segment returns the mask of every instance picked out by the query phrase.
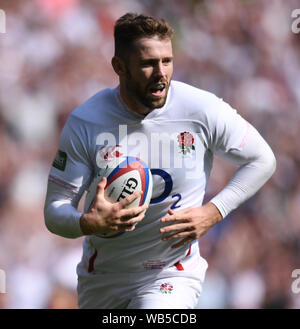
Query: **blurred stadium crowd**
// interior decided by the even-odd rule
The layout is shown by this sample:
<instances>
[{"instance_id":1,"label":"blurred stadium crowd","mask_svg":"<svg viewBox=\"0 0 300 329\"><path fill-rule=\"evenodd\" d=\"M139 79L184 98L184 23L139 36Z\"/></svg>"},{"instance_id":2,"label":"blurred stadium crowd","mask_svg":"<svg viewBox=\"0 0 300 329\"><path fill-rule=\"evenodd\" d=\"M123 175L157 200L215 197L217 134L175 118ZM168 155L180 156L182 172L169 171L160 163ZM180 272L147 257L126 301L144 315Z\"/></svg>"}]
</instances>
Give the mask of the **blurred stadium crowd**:
<instances>
[{"instance_id":1,"label":"blurred stadium crowd","mask_svg":"<svg viewBox=\"0 0 300 329\"><path fill-rule=\"evenodd\" d=\"M116 19L128 11L148 13L167 19L175 29L174 48L175 57L174 78L215 93L229 103L256 127L272 147L277 159L277 170L271 180L251 199L200 239L201 254L207 259L209 266L199 308L300 308L300 296L291 290L293 269L300 268L300 124L300 36L291 32L291 11L300 6L298 0L243 0L190 0L186 1L124 0L36 0L30 1L0 0L0 8L5 10L7 23L6 34L0 34L0 265L7 275L6 294L0 294L0 308L77 308L75 266L80 261L82 238L71 240L52 235L44 226L43 207L48 172L56 151L58 138L67 116L76 106L101 89L116 86L118 82L110 64L113 53L113 26ZM208 200L227 182L235 167L216 159L207 193Z\"/></svg>"}]
</instances>

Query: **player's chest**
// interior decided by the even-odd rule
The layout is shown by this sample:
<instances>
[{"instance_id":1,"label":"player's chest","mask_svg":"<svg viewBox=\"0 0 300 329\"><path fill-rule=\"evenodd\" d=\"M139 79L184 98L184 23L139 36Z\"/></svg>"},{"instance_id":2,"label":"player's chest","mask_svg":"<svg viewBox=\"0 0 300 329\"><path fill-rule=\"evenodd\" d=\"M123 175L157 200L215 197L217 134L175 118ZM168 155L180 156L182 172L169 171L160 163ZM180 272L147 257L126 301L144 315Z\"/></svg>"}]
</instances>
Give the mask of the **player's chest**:
<instances>
[{"instance_id":1,"label":"player's chest","mask_svg":"<svg viewBox=\"0 0 300 329\"><path fill-rule=\"evenodd\" d=\"M164 122L160 123L154 122L148 122L143 124L133 125L121 125L111 128L106 131L94 131L94 135L90 147L90 152L95 168L104 166L115 158L125 155L134 156L140 158L152 169L159 168L174 172L180 172L181 170L193 172L195 170L204 169L199 167L204 166L204 161L208 151L203 133L199 127L192 123L188 122Z\"/></svg>"}]
</instances>

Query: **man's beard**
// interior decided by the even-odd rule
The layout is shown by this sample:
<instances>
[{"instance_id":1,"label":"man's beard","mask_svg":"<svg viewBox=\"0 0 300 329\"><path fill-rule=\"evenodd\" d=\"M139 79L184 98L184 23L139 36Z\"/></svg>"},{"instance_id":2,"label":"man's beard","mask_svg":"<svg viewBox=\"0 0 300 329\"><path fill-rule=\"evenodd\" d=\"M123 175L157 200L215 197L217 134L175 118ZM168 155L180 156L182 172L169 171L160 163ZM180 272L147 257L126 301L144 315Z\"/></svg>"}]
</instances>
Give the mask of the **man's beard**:
<instances>
[{"instance_id":1,"label":"man's beard","mask_svg":"<svg viewBox=\"0 0 300 329\"><path fill-rule=\"evenodd\" d=\"M127 91L134 100L135 102L137 101L145 107L151 110L162 107L165 105L168 93L169 86L169 82L167 83L165 88L166 88L165 96L161 98L158 100L154 100L151 96L150 94L148 97L147 92L149 90L142 90L137 82L133 80L132 76L127 68L126 77L126 89ZM157 81L153 81L152 84L161 81L159 80Z\"/></svg>"}]
</instances>

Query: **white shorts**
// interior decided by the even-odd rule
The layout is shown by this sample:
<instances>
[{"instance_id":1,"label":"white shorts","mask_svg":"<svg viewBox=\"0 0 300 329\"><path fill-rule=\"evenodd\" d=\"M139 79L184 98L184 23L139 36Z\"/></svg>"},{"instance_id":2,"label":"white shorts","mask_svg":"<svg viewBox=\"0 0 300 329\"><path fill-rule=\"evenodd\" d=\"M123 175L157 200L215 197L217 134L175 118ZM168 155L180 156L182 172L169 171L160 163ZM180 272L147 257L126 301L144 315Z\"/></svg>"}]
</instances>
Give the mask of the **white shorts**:
<instances>
[{"instance_id":1,"label":"white shorts","mask_svg":"<svg viewBox=\"0 0 300 329\"><path fill-rule=\"evenodd\" d=\"M207 263L205 259L200 256L198 248L192 248L189 256L178 262L173 266L163 269L154 269L133 273L100 273L96 271L88 273L83 262L79 264L77 268L78 280L78 302L79 308L96 309L191 309L196 308L201 291L207 268Z\"/></svg>"},{"instance_id":2,"label":"white shorts","mask_svg":"<svg viewBox=\"0 0 300 329\"><path fill-rule=\"evenodd\" d=\"M199 297L201 292L201 285L199 280L189 279L182 277L171 277L169 278L156 280L151 284L137 291L134 295L127 307L127 309L193 309L197 306Z\"/></svg>"},{"instance_id":3,"label":"white shorts","mask_svg":"<svg viewBox=\"0 0 300 329\"><path fill-rule=\"evenodd\" d=\"M202 282L196 279L181 277L168 277L157 279L153 278L143 283L134 282L134 275L119 277L123 274L114 274L104 275L96 275L86 281L88 278L81 278L78 282L78 302L79 308L96 309L175 309L192 309L196 307L202 288Z\"/></svg>"},{"instance_id":4,"label":"white shorts","mask_svg":"<svg viewBox=\"0 0 300 329\"><path fill-rule=\"evenodd\" d=\"M188 271L178 271L174 268L158 271L154 270L141 273L118 273L78 275L78 302L79 308L90 309L188 309L192 309L196 307L198 303L198 299L201 293L205 274L202 267L202 271L198 269L192 272Z\"/></svg>"}]
</instances>

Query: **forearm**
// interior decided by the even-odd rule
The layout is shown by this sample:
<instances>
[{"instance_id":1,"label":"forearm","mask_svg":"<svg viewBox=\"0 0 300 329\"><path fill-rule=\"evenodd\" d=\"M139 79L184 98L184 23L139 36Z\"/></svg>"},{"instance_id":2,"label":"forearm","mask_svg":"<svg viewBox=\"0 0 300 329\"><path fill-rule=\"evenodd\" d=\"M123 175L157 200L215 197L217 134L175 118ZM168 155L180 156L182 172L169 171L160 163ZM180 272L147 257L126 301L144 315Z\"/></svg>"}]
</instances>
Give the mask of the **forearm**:
<instances>
[{"instance_id":1,"label":"forearm","mask_svg":"<svg viewBox=\"0 0 300 329\"><path fill-rule=\"evenodd\" d=\"M227 216L230 212L238 207L252 196L264 185L274 172L276 167L276 161L273 152L267 144L252 126L250 134L242 150L234 150L223 157L227 158L230 161L240 165L240 167L232 177L229 182L222 191L215 196L210 202L214 203L221 213L223 217Z\"/></svg>"},{"instance_id":2,"label":"forearm","mask_svg":"<svg viewBox=\"0 0 300 329\"><path fill-rule=\"evenodd\" d=\"M78 211L77 207L81 194L75 194L69 191L64 190L63 188L49 181L47 194L45 203L44 212L45 224L49 231L60 236L68 238L75 238L79 237L83 235L80 225L80 219L82 212Z\"/></svg>"}]
</instances>

